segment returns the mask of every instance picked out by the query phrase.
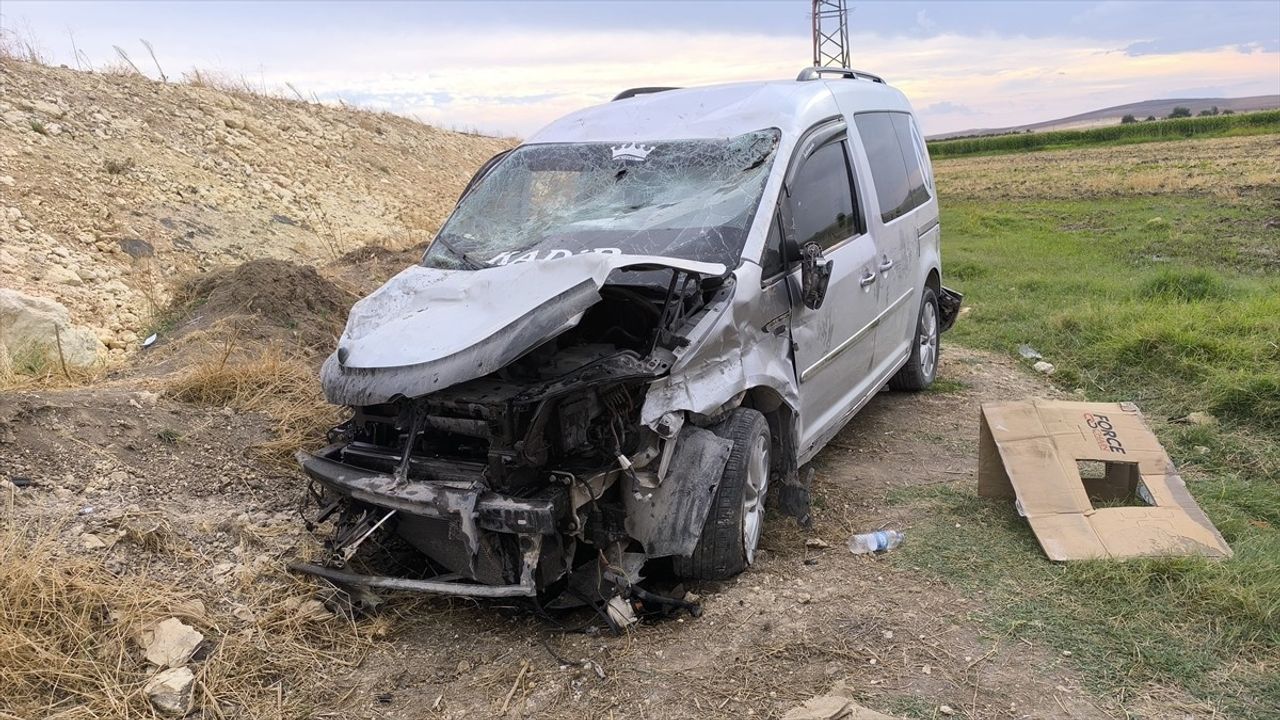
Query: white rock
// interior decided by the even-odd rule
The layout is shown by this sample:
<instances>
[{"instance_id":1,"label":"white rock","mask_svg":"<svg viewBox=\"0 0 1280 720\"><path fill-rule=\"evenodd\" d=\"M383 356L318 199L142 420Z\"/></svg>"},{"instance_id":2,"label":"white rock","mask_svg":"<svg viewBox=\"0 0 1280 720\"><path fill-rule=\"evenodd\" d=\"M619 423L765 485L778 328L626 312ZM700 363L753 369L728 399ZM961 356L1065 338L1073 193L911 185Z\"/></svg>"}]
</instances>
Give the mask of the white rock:
<instances>
[{"instance_id":1,"label":"white rock","mask_svg":"<svg viewBox=\"0 0 1280 720\"><path fill-rule=\"evenodd\" d=\"M83 548L87 550L94 550L106 548L109 545L97 535L90 533L85 533L80 536L80 541Z\"/></svg>"},{"instance_id":2,"label":"white rock","mask_svg":"<svg viewBox=\"0 0 1280 720\"><path fill-rule=\"evenodd\" d=\"M200 632L176 618L168 618L159 624L151 631L143 635L143 641L146 648L146 660L162 668L183 666L191 657L204 638Z\"/></svg>"},{"instance_id":3,"label":"white rock","mask_svg":"<svg viewBox=\"0 0 1280 720\"><path fill-rule=\"evenodd\" d=\"M304 622L313 622L320 621L332 618L333 614L327 609L321 601L313 599L308 599L301 603L296 612L297 617Z\"/></svg>"},{"instance_id":4,"label":"white rock","mask_svg":"<svg viewBox=\"0 0 1280 720\"><path fill-rule=\"evenodd\" d=\"M36 101L31 103L31 109L41 114L49 117L60 118L65 114L64 110L55 104L43 101Z\"/></svg>"},{"instance_id":5,"label":"white rock","mask_svg":"<svg viewBox=\"0 0 1280 720\"><path fill-rule=\"evenodd\" d=\"M1033 369L1045 375L1053 375L1057 368L1053 364L1046 361L1038 361L1033 365Z\"/></svg>"},{"instance_id":6,"label":"white rock","mask_svg":"<svg viewBox=\"0 0 1280 720\"><path fill-rule=\"evenodd\" d=\"M12 187L15 183L15 179L11 176L6 175L4 176L0 176L0 184Z\"/></svg>"},{"instance_id":7,"label":"white rock","mask_svg":"<svg viewBox=\"0 0 1280 720\"><path fill-rule=\"evenodd\" d=\"M194 675L190 669L184 666L163 671L154 677L144 686L144 690L152 704L161 714L170 717L183 717L192 711Z\"/></svg>"},{"instance_id":8,"label":"white rock","mask_svg":"<svg viewBox=\"0 0 1280 720\"><path fill-rule=\"evenodd\" d=\"M1191 424L1203 426L1212 426L1218 424L1218 419L1213 415L1209 413L1201 411L1198 411L1187 414L1186 421Z\"/></svg>"},{"instance_id":9,"label":"white rock","mask_svg":"<svg viewBox=\"0 0 1280 720\"><path fill-rule=\"evenodd\" d=\"M84 367L94 365L106 350L91 329L73 325L66 307L53 300L31 296L13 290L0 288L0 346L4 346L11 357L38 351L56 359L58 351L57 346L60 338L63 358L69 366Z\"/></svg>"},{"instance_id":10,"label":"white rock","mask_svg":"<svg viewBox=\"0 0 1280 720\"><path fill-rule=\"evenodd\" d=\"M43 276L43 280L48 283L55 284L63 284L73 286L79 286L83 284L83 279L74 270L58 265L49 265L44 271Z\"/></svg>"}]
</instances>

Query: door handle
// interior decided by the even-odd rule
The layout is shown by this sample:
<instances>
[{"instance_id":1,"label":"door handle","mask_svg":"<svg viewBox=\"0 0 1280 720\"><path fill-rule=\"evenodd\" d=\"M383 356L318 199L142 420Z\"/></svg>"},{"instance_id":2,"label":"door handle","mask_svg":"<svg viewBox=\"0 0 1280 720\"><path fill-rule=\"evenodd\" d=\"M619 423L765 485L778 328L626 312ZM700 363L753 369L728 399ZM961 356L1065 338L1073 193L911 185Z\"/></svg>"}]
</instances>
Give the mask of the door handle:
<instances>
[{"instance_id":1,"label":"door handle","mask_svg":"<svg viewBox=\"0 0 1280 720\"><path fill-rule=\"evenodd\" d=\"M876 281L876 275L872 273L868 273L860 279L859 283L861 287L866 287L870 285Z\"/></svg>"},{"instance_id":2,"label":"door handle","mask_svg":"<svg viewBox=\"0 0 1280 720\"><path fill-rule=\"evenodd\" d=\"M885 258L883 262L879 266L880 272L886 272L891 269L894 265L894 263L891 259Z\"/></svg>"}]
</instances>

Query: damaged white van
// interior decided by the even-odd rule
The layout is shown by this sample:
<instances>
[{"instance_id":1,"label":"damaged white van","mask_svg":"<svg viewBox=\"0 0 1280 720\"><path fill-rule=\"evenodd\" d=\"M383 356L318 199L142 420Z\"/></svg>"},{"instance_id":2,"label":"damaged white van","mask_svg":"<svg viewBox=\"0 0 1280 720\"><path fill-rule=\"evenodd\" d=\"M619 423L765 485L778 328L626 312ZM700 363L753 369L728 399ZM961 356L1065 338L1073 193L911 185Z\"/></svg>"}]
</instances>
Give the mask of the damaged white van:
<instances>
[{"instance_id":1,"label":"damaged white van","mask_svg":"<svg viewBox=\"0 0 1280 720\"><path fill-rule=\"evenodd\" d=\"M606 602L615 597L654 600L639 583L653 572L686 579L724 579L752 564L769 496L783 510L803 517L809 497L798 472L882 386L915 391L929 386L938 368L939 334L955 320L961 297L941 286L938 205L925 145L905 96L876 76L852 70L805 69L796 80L683 89L643 88L561 119L480 169L421 261L354 306L336 350L321 370L325 395L353 412L320 452L298 454L319 510L315 521L333 527L326 563L294 567L344 583L478 597L532 597L538 602ZM398 572L357 572L350 558L370 537L410 545L424 562Z\"/></svg>"}]
</instances>

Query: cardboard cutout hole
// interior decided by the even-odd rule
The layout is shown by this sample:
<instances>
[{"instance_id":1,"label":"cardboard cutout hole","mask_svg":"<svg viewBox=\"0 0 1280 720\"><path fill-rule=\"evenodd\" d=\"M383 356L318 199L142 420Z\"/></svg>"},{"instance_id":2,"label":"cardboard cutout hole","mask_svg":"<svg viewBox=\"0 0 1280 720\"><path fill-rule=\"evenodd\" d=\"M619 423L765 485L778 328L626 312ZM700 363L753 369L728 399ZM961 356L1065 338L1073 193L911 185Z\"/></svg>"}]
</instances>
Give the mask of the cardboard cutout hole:
<instances>
[{"instance_id":1,"label":"cardboard cutout hole","mask_svg":"<svg viewBox=\"0 0 1280 720\"><path fill-rule=\"evenodd\" d=\"M1137 463L1093 460L1076 460L1077 469L1087 495L1094 509L1113 507L1144 507L1153 505L1151 495L1142 482Z\"/></svg>"}]
</instances>

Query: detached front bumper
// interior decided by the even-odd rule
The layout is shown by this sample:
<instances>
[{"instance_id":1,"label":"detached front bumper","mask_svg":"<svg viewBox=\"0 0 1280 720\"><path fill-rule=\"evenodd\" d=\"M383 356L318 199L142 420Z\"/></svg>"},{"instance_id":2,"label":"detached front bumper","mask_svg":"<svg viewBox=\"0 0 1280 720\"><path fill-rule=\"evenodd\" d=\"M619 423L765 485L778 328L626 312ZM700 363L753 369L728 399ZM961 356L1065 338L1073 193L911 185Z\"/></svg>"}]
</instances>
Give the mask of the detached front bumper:
<instances>
[{"instance_id":1,"label":"detached front bumper","mask_svg":"<svg viewBox=\"0 0 1280 720\"><path fill-rule=\"evenodd\" d=\"M391 475L373 471L337 460L344 445L336 443L316 453L299 452L296 456L305 473L331 493L403 515L447 522L462 537L471 556L476 557L490 533L513 535L518 547L518 573L507 572L506 580L519 580L509 584L465 582L464 570L425 580L351 573L345 570L295 562L290 569L327 578L338 583L469 597L516 597L537 595L537 569L545 537L559 534L566 520L567 488L555 486L549 487L530 497L515 497L487 491L473 481L463 479L402 481Z\"/></svg>"},{"instance_id":2,"label":"detached front bumper","mask_svg":"<svg viewBox=\"0 0 1280 720\"><path fill-rule=\"evenodd\" d=\"M379 473L331 459L344 445L330 445L316 454L298 452L295 456L308 476L333 492L362 502L416 516L459 520L464 527L471 524L480 529L504 533L551 535L561 531L560 524L565 515L566 490L556 487L534 497L519 498L481 490L473 483L459 480L421 482L417 481L403 482L391 475Z\"/></svg>"}]
</instances>

